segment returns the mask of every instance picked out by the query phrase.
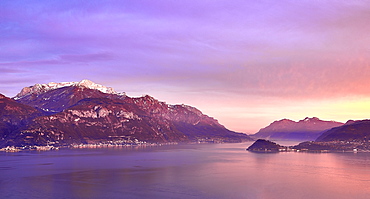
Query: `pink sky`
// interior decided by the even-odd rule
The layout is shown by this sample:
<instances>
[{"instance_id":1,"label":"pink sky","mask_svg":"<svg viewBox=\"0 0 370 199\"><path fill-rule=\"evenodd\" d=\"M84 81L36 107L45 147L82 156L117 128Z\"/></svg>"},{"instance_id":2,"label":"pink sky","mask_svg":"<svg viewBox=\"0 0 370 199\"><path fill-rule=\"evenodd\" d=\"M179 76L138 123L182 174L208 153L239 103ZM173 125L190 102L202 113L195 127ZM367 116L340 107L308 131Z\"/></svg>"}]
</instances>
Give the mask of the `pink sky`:
<instances>
[{"instance_id":1,"label":"pink sky","mask_svg":"<svg viewBox=\"0 0 370 199\"><path fill-rule=\"evenodd\" d=\"M112 87L131 96L151 95L160 100L170 103L183 103L197 107L206 114L216 118L229 129L249 133L253 133L275 120L286 118L297 120L314 116L327 120L335 120L344 122L349 119L369 119L370 105L370 7L369 1L304 1L197 1L193 0L181 1L88 1L84 2L66 1L15 1L5 0L0 2L0 93L12 97L24 87L39 83L74 81L89 79L97 83Z\"/></svg>"}]
</instances>

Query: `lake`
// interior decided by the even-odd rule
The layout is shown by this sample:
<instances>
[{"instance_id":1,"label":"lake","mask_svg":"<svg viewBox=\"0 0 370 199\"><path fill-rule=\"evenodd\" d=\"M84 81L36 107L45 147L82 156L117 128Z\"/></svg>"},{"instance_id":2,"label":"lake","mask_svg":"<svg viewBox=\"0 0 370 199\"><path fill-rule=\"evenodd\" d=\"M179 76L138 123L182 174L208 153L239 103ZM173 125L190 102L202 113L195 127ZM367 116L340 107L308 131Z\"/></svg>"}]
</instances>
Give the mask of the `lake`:
<instances>
[{"instance_id":1,"label":"lake","mask_svg":"<svg viewBox=\"0 0 370 199\"><path fill-rule=\"evenodd\" d=\"M269 154L249 152L245 150L253 142L232 144L208 144L178 145L154 147L141 147L86 149L65 149L57 151L36 152L0 153L0 198L54 198L58 199L67 198L189 198L259 198L267 199L282 198L370 198L370 153L281 153Z\"/></svg>"}]
</instances>

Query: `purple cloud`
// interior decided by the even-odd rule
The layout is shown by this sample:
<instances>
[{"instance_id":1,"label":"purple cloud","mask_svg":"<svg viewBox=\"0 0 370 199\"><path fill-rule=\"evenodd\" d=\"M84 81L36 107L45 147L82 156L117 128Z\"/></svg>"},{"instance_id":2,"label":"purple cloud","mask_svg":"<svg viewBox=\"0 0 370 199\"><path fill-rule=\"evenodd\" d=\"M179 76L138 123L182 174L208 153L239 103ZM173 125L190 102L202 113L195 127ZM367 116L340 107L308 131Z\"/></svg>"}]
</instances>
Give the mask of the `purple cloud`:
<instances>
[{"instance_id":1,"label":"purple cloud","mask_svg":"<svg viewBox=\"0 0 370 199\"><path fill-rule=\"evenodd\" d=\"M208 99L206 95L234 96L229 102L235 106L242 99L249 101L253 99L297 100L308 99L316 100L335 99L348 96L370 97L369 78L370 73L369 32L370 5L365 1L301 1L285 0L277 2L267 1L228 1L224 0L210 1L169 1L165 0L151 1L142 0L130 1L0 1L0 68L0 73L6 75L0 88L1 93L13 96L24 86L40 83L89 79L135 95L146 93L176 102L186 99L183 103L198 105L212 112L216 118L223 114L211 111L217 108L194 98ZM256 107L255 103L247 103L243 107ZM218 106L224 100L213 97L209 100L219 100ZM175 91L178 99L171 97ZM190 94L193 98L186 98Z\"/></svg>"}]
</instances>

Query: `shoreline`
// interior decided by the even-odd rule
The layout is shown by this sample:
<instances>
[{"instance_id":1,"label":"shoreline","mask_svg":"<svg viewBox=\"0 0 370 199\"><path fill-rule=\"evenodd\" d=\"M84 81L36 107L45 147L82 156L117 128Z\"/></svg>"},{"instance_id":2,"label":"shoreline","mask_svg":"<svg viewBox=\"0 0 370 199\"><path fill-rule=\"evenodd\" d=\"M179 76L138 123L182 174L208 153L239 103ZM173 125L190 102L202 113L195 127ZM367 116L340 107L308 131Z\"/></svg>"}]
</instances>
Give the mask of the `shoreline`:
<instances>
[{"instance_id":1,"label":"shoreline","mask_svg":"<svg viewBox=\"0 0 370 199\"><path fill-rule=\"evenodd\" d=\"M49 145L43 146L31 145L33 146L24 146L20 147L12 146L8 146L1 148L0 147L0 152L12 152L33 151L48 151L64 149L88 149L109 148L115 148L136 147L150 147L167 146L171 145L190 144L213 144L234 143L245 143L243 142L207 142L203 141L191 142L174 142L158 143L154 143L140 142L140 141L136 143L124 143L119 144L109 143L101 143L79 144L75 144L56 146Z\"/></svg>"}]
</instances>

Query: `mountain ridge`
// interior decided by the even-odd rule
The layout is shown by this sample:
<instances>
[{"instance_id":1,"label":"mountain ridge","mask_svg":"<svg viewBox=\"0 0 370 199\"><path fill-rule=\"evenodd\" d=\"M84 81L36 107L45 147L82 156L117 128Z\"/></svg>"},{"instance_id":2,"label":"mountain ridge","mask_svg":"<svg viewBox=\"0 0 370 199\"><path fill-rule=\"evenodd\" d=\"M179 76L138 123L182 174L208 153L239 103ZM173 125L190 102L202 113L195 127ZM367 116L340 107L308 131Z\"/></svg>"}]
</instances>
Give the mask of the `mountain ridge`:
<instances>
[{"instance_id":1,"label":"mountain ridge","mask_svg":"<svg viewBox=\"0 0 370 199\"><path fill-rule=\"evenodd\" d=\"M261 129L250 137L261 139L284 140L296 140L309 141L314 140L324 131L344 124L340 122L319 120L321 119L315 117L309 118L311 117L307 117L303 119L298 121L297 122L289 119L283 119L273 122L269 125Z\"/></svg>"},{"instance_id":2,"label":"mountain ridge","mask_svg":"<svg viewBox=\"0 0 370 199\"><path fill-rule=\"evenodd\" d=\"M98 84L86 79L85 79L78 82L64 82L58 83L52 82L45 84L36 84L32 86L26 87L25 87L13 98L16 100L20 99L26 96L35 94L37 95L53 90L60 88L74 86L87 88L101 91L103 93L112 94L125 95L125 93L117 93L112 87L108 87Z\"/></svg>"},{"instance_id":3,"label":"mountain ridge","mask_svg":"<svg viewBox=\"0 0 370 199\"><path fill-rule=\"evenodd\" d=\"M251 140L250 136L228 130L215 119L204 114L196 108L188 105L171 105L160 101L148 95L134 98L97 84L87 80L79 82L63 83L53 83L48 86L25 87L14 99L8 99L20 106L28 107L38 113L37 117L28 118L26 124L10 131L9 139L1 138L0 146L30 146L34 145L41 146L50 145L61 146L77 144L110 144L119 145L145 143L197 142L238 142Z\"/></svg>"}]
</instances>

